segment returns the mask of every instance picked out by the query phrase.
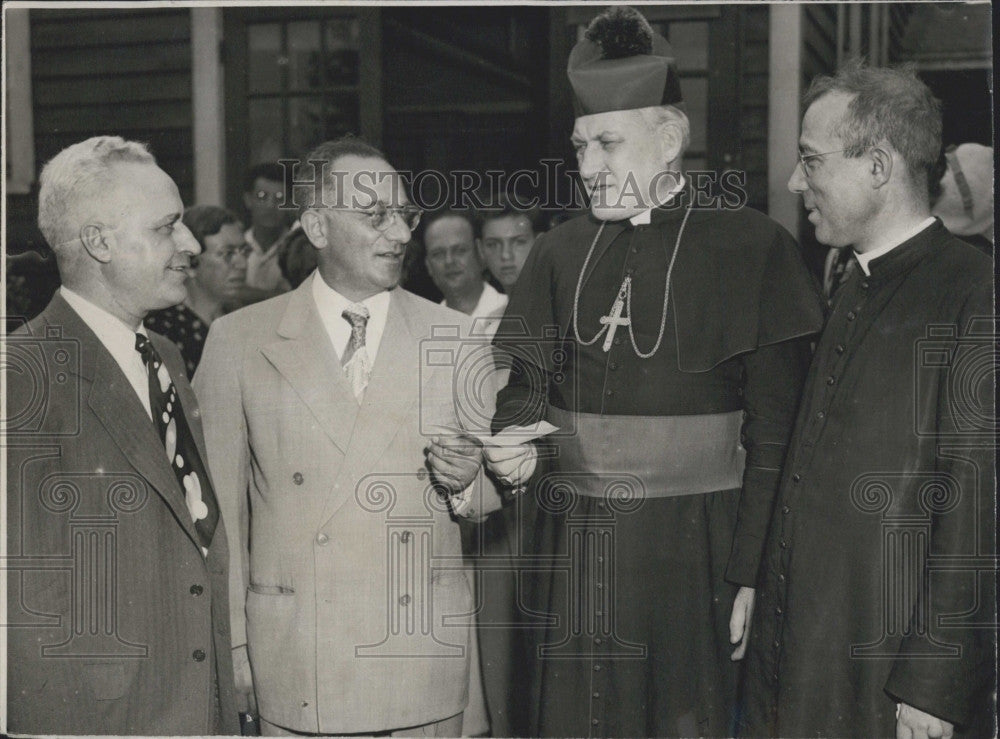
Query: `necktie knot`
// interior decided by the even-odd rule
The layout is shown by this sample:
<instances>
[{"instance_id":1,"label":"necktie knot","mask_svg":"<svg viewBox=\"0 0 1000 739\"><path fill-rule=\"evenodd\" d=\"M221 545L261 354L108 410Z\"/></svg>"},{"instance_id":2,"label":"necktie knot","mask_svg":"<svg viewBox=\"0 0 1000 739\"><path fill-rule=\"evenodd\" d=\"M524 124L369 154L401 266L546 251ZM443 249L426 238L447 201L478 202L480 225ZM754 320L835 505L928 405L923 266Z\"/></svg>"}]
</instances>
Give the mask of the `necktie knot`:
<instances>
[{"instance_id":1,"label":"necktie knot","mask_svg":"<svg viewBox=\"0 0 1000 739\"><path fill-rule=\"evenodd\" d=\"M365 338L365 330L370 314L367 308L361 304L353 303L343 310L342 315L351 325L351 334L342 356L341 361L356 397L360 399L368 382L371 371L371 363L367 352Z\"/></svg>"},{"instance_id":2,"label":"necktie knot","mask_svg":"<svg viewBox=\"0 0 1000 739\"><path fill-rule=\"evenodd\" d=\"M361 304L352 304L342 312L342 317L349 322L352 328L352 337L357 345L362 346L365 342L365 330L370 314L367 308Z\"/></svg>"},{"instance_id":3,"label":"necktie knot","mask_svg":"<svg viewBox=\"0 0 1000 739\"><path fill-rule=\"evenodd\" d=\"M139 352L144 363L147 367L152 365L154 369L158 369L161 363L158 353L150 340L144 334L136 333L135 350Z\"/></svg>"}]
</instances>

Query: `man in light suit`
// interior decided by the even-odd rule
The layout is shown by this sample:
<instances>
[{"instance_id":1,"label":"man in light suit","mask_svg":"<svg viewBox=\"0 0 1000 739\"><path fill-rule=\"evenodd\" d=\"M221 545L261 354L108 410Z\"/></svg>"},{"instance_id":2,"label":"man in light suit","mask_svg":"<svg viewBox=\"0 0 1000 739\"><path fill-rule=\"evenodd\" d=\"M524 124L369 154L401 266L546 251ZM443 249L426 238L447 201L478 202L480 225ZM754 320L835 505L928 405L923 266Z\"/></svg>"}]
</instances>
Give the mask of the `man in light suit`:
<instances>
[{"instance_id":1,"label":"man in light suit","mask_svg":"<svg viewBox=\"0 0 1000 739\"><path fill-rule=\"evenodd\" d=\"M264 734L381 734L452 737L471 730L462 723L470 692L478 686L470 584L462 562L457 516L478 517L500 506L500 496L481 476L482 450L459 430L478 418L487 429L488 411L470 415L462 397L466 356L476 348L462 340L470 331L470 318L397 289L405 248L420 211L407 203L397 174L379 151L353 136L319 146L306 160L324 163L300 221L318 256L318 270L293 292L224 316L213 327L194 383L204 408L207 438L225 518L250 522L248 532L241 530L242 568L235 557L231 584L234 594L232 614L236 645L246 641ZM491 409L495 392L490 375L479 395ZM487 345L480 354L493 363Z\"/></svg>"},{"instance_id":2,"label":"man in light suit","mask_svg":"<svg viewBox=\"0 0 1000 739\"><path fill-rule=\"evenodd\" d=\"M8 546L8 716L7 731L36 734L231 734L240 731L234 697L228 614L228 550L226 534L212 490L198 408L174 344L142 327L145 314L184 300L186 272L201 247L181 221L183 207L176 186L143 145L113 137L96 137L66 148L44 167L40 178L39 227L56 254L62 286L43 313L7 339L5 363L8 387L3 440L7 452Z\"/></svg>"}]
</instances>

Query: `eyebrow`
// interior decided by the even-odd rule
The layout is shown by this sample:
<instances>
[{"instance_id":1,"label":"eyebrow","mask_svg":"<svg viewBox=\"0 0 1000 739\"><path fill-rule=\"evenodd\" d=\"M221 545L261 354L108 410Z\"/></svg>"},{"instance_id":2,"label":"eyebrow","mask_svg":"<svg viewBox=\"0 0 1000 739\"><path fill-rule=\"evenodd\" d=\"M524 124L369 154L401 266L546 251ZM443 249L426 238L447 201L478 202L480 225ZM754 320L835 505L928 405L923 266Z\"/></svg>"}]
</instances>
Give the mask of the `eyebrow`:
<instances>
[{"instance_id":1,"label":"eyebrow","mask_svg":"<svg viewBox=\"0 0 1000 739\"><path fill-rule=\"evenodd\" d=\"M157 228L167 225L171 225L175 223L181 219L182 214L176 212L163 217L155 222Z\"/></svg>"}]
</instances>

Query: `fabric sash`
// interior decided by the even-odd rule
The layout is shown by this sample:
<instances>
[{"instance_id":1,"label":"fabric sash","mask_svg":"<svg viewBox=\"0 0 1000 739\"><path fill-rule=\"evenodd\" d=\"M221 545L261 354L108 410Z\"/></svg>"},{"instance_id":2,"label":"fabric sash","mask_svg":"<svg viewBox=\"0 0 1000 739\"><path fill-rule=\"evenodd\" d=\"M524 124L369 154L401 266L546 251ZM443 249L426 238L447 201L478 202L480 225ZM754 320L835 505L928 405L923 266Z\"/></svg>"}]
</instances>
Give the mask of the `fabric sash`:
<instances>
[{"instance_id":1,"label":"fabric sash","mask_svg":"<svg viewBox=\"0 0 1000 739\"><path fill-rule=\"evenodd\" d=\"M740 442L743 411L713 414L657 417L647 416L612 416L571 412L549 406L546 418L561 430L546 438L558 447L557 470L573 479L567 479L577 494L592 497L606 497L625 494L629 497L658 498L698 494L741 488L746 454Z\"/></svg>"}]
</instances>

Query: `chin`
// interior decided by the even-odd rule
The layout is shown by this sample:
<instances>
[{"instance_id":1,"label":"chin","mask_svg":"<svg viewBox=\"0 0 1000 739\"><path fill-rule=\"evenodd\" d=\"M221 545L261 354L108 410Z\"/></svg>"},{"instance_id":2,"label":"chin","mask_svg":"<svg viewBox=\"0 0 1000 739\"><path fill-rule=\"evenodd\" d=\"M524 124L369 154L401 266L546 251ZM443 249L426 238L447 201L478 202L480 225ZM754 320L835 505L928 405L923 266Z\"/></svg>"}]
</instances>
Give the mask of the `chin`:
<instances>
[{"instance_id":1,"label":"chin","mask_svg":"<svg viewBox=\"0 0 1000 739\"><path fill-rule=\"evenodd\" d=\"M632 217L643 211L635 208L613 207L603 207L591 205L591 212L595 218L604 221L617 221Z\"/></svg>"}]
</instances>

